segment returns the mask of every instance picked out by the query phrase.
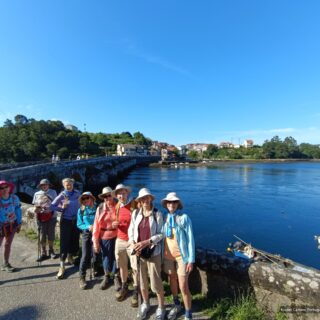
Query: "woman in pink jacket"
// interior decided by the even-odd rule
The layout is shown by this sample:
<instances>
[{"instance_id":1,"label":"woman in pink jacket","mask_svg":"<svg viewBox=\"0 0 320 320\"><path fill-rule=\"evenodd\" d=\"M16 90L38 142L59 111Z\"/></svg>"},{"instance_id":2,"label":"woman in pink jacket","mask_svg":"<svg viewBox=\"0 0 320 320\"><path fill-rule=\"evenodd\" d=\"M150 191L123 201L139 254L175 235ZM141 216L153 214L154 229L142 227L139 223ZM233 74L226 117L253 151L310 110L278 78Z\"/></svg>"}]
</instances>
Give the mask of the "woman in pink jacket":
<instances>
[{"instance_id":1,"label":"woman in pink jacket","mask_svg":"<svg viewBox=\"0 0 320 320\"><path fill-rule=\"evenodd\" d=\"M116 215L114 195L113 190L109 187L104 187L101 194L97 195L104 202L99 205L96 212L95 219L93 229L93 233L92 238L94 251L97 253L102 252L102 259L105 276L100 286L100 290L104 290L108 287L110 280L110 274L113 270L115 261L115 245L117 234L117 228L113 227L112 224L116 219Z\"/></svg>"}]
</instances>

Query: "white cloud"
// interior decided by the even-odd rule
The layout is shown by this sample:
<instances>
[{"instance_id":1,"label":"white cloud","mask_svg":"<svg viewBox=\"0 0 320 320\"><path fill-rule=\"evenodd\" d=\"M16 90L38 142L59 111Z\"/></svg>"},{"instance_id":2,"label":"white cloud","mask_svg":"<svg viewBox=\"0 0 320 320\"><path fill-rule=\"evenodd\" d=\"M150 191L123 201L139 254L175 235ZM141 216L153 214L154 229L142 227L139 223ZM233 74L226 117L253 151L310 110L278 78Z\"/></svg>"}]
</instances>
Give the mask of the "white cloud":
<instances>
[{"instance_id":1,"label":"white cloud","mask_svg":"<svg viewBox=\"0 0 320 320\"><path fill-rule=\"evenodd\" d=\"M161 57L153 54L147 53L137 48L137 47L133 42L128 39L123 39L122 42L125 45L127 53L128 54L135 57L139 58L149 63L154 64L166 69L180 74L191 78L192 76L189 71L173 63L172 63Z\"/></svg>"}]
</instances>

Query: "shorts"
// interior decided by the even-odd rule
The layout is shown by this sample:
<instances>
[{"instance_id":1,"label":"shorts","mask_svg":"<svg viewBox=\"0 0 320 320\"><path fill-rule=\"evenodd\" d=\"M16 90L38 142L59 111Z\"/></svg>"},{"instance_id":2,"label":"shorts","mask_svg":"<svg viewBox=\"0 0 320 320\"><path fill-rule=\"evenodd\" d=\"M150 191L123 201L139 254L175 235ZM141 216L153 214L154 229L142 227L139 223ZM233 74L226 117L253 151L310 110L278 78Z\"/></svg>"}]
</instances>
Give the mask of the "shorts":
<instances>
[{"instance_id":1,"label":"shorts","mask_svg":"<svg viewBox=\"0 0 320 320\"><path fill-rule=\"evenodd\" d=\"M115 256L118 268L124 269L128 268L128 262L130 259L130 265L133 270L137 270L137 262L136 257L135 255L131 255L131 251L130 248L127 248L129 244L128 241L126 241L118 238L116 239L115 248Z\"/></svg>"},{"instance_id":2,"label":"shorts","mask_svg":"<svg viewBox=\"0 0 320 320\"><path fill-rule=\"evenodd\" d=\"M164 272L168 274L169 275L176 274L180 276L185 276L187 275L186 270L186 263L185 265L182 259L172 260L164 259Z\"/></svg>"},{"instance_id":3,"label":"shorts","mask_svg":"<svg viewBox=\"0 0 320 320\"><path fill-rule=\"evenodd\" d=\"M148 273L150 277L150 282L151 290L155 293L159 293L163 292L163 286L161 276L161 254L154 256L149 259L146 259L140 258L140 283L141 289L148 289Z\"/></svg>"}]
</instances>

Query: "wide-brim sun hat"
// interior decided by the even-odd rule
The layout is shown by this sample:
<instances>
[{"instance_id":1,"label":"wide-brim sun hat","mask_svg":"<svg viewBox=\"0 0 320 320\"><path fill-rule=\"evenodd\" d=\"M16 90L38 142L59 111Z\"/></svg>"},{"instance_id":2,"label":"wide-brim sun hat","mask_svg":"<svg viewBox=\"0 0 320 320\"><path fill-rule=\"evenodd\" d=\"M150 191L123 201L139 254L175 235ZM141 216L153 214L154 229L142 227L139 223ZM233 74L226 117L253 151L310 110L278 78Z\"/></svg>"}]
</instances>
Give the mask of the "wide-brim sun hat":
<instances>
[{"instance_id":1,"label":"wide-brim sun hat","mask_svg":"<svg viewBox=\"0 0 320 320\"><path fill-rule=\"evenodd\" d=\"M153 196L148 188L142 188L141 190L140 188L138 195L135 200L137 201L142 200L140 199L146 196L150 196L152 199L153 200L155 199L154 194Z\"/></svg>"},{"instance_id":2,"label":"wide-brim sun hat","mask_svg":"<svg viewBox=\"0 0 320 320\"><path fill-rule=\"evenodd\" d=\"M182 209L183 208L183 204L181 200L177 195L175 192L170 192L170 194L169 192L165 198L161 200L161 205L165 208L167 209L167 202L170 201L177 201L179 202L178 209Z\"/></svg>"},{"instance_id":3,"label":"wide-brim sun hat","mask_svg":"<svg viewBox=\"0 0 320 320\"><path fill-rule=\"evenodd\" d=\"M131 187L127 186L126 186L123 184L118 184L115 189L114 192L115 196L117 193L117 191L124 189L128 191L128 193L131 193L132 189L131 191Z\"/></svg>"},{"instance_id":4,"label":"wide-brim sun hat","mask_svg":"<svg viewBox=\"0 0 320 320\"><path fill-rule=\"evenodd\" d=\"M0 180L0 187L5 185L9 186L9 194L12 194L14 190L15 186L14 183L6 181L7 180Z\"/></svg>"},{"instance_id":5,"label":"wide-brim sun hat","mask_svg":"<svg viewBox=\"0 0 320 320\"><path fill-rule=\"evenodd\" d=\"M47 179L42 179L39 183L37 187L40 188L42 184L43 185L49 185L50 187L51 184L49 180Z\"/></svg>"},{"instance_id":6,"label":"wide-brim sun hat","mask_svg":"<svg viewBox=\"0 0 320 320\"><path fill-rule=\"evenodd\" d=\"M108 185L106 188L105 186L102 190L101 194L98 195L99 199L103 200L104 198L107 194L111 194L113 198L114 196L114 192Z\"/></svg>"},{"instance_id":7,"label":"wide-brim sun hat","mask_svg":"<svg viewBox=\"0 0 320 320\"><path fill-rule=\"evenodd\" d=\"M90 191L85 191L87 192L83 192L79 198L79 203L81 204L83 200L84 197L90 197L93 201L94 203L96 200L96 199Z\"/></svg>"}]
</instances>

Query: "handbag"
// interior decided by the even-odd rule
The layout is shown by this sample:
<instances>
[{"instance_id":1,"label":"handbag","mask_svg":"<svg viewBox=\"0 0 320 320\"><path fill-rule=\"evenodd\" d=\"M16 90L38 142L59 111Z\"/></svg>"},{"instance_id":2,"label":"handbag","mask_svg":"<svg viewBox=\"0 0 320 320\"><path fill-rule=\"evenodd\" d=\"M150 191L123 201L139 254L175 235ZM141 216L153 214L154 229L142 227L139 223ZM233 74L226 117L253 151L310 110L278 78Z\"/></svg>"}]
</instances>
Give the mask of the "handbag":
<instances>
[{"instance_id":1,"label":"handbag","mask_svg":"<svg viewBox=\"0 0 320 320\"><path fill-rule=\"evenodd\" d=\"M141 250L140 256L145 259L150 259L154 251L155 247L156 246L151 247L149 246Z\"/></svg>"}]
</instances>

